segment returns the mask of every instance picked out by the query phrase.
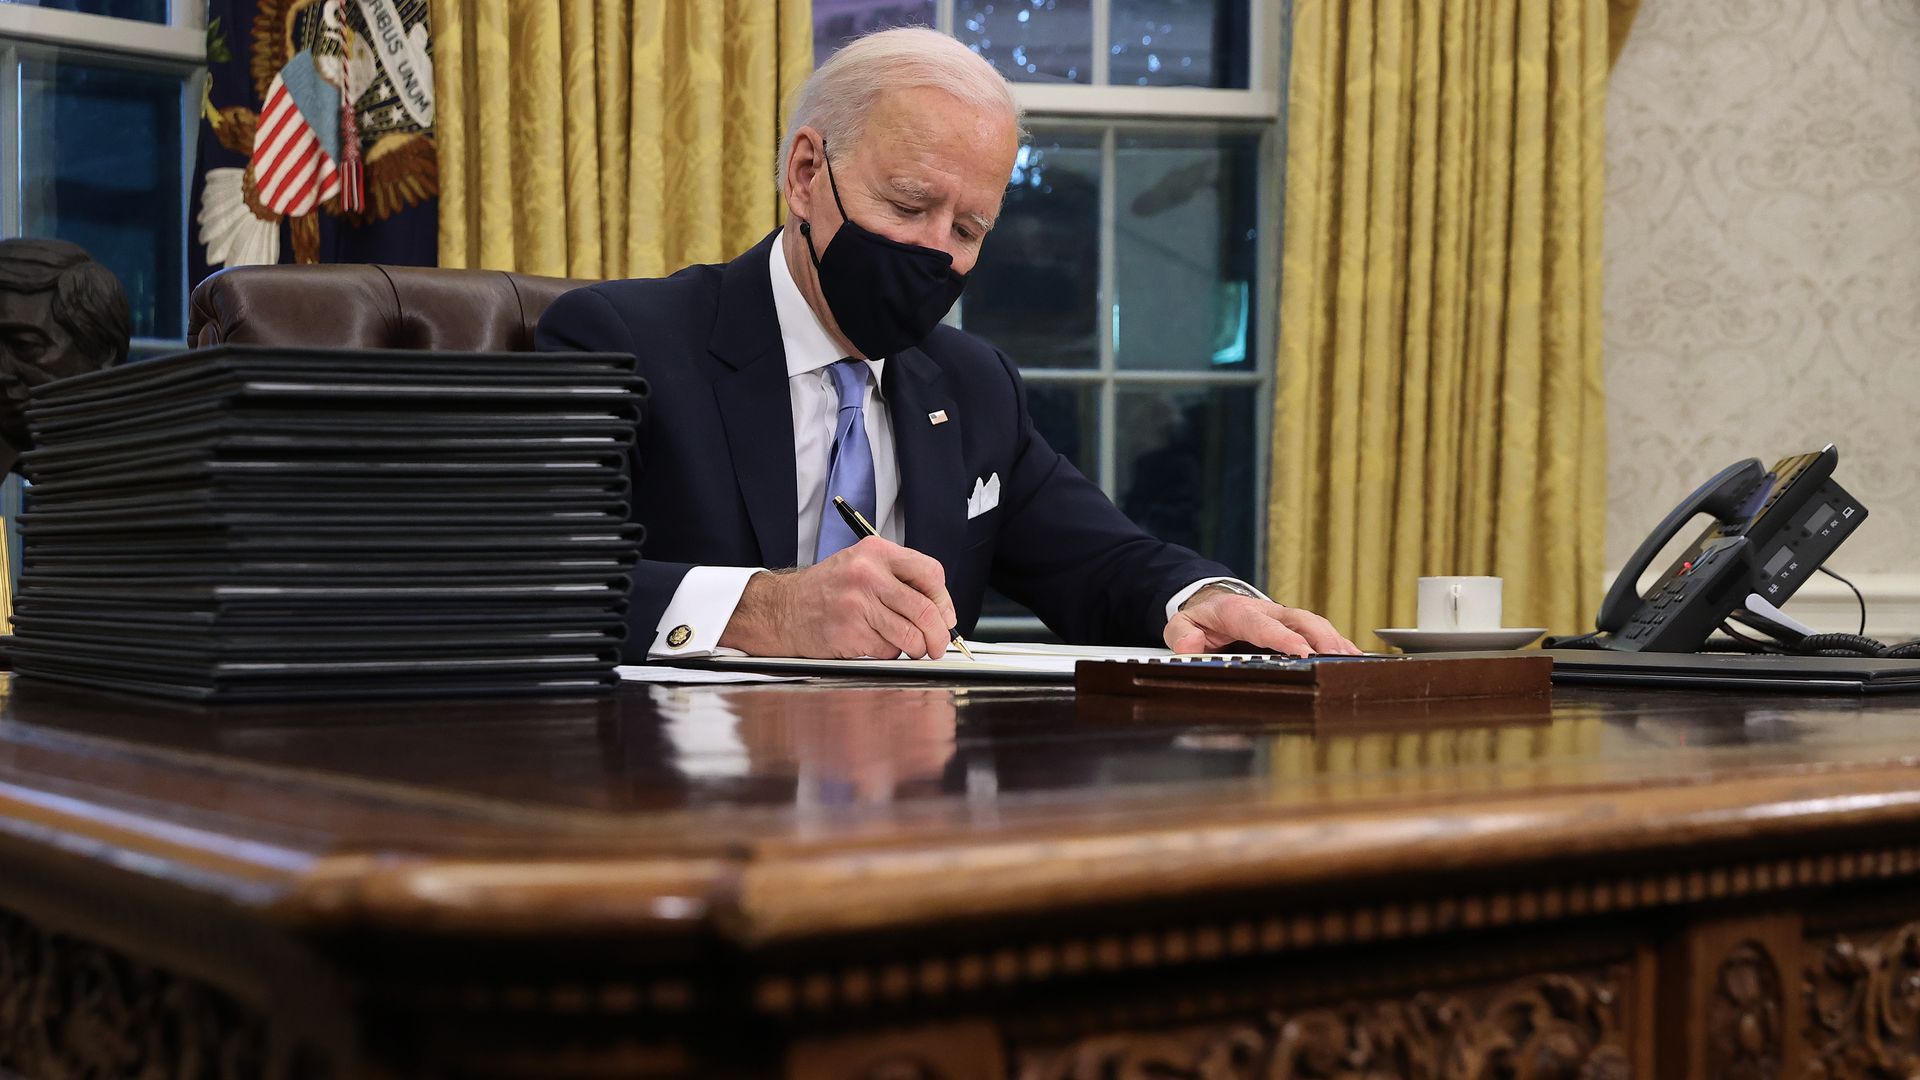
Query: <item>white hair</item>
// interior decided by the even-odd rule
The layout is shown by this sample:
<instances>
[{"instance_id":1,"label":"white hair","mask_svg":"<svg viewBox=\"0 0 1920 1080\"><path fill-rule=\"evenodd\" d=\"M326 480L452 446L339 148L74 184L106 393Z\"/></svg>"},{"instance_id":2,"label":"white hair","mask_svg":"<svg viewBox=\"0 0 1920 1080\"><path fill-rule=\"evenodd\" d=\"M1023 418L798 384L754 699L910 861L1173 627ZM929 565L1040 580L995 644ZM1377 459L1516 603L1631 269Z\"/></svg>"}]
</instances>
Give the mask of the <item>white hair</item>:
<instances>
[{"instance_id":1,"label":"white hair","mask_svg":"<svg viewBox=\"0 0 1920 1080\"><path fill-rule=\"evenodd\" d=\"M837 147L852 147L863 137L868 112L884 92L921 87L937 88L975 108L1004 112L1020 128L1021 112L1004 78L988 62L954 38L923 26L883 30L866 35L842 47L811 75L798 94L776 161L776 182L784 192L786 165L798 128L812 126Z\"/></svg>"}]
</instances>

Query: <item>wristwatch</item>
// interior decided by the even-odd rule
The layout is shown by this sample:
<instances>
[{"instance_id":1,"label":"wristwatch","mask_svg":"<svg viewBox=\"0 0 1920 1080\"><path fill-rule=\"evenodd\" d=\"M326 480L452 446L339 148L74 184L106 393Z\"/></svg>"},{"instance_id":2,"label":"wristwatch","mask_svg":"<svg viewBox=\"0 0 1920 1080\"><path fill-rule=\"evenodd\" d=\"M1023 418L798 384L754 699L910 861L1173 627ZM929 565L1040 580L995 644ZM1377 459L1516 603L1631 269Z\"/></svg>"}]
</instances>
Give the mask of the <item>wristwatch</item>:
<instances>
[{"instance_id":1,"label":"wristwatch","mask_svg":"<svg viewBox=\"0 0 1920 1080\"><path fill-rule=\"evenodd\" d=\"M1222 579L1209 582L1196 591L1186 602L1189 602L1207 589L1214 588L1244 596L1264 600L1268 599L1250 587L1230 579Z\"/></svg>"}]
</instances>

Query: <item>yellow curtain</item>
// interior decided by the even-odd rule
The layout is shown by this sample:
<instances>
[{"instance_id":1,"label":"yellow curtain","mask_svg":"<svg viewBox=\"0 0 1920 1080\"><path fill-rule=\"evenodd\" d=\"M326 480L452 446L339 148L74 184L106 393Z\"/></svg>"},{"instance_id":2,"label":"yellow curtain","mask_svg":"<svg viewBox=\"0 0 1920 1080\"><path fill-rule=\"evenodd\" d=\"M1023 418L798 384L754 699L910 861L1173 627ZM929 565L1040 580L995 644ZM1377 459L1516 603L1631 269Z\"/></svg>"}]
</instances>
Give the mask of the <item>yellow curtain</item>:
<instances>
[{"instance_id":1,"label":"yellow curtain","mask_svg":"<svg viewBox=\"0 0 1920 1080\"><path fill-rule=\"evenodd\" d=\"M1605 476L1600 324L1603 109L1609 54L1608 0L1296 0L1290 89L1279 360L1269 521L1268 576L1275 597L1317 609L1365 645L1375 627L1412 625L1416 576L1492 573L1505 578L1505 622L1568 631L1589 627L1600 596Z\"/></svg>"},{"instance_id":2,"label":"yellow curtain","mask_svg":"<svg viewBox=\"0 0 1920 1080\"><path fill-rule=\"evenodd\" d=\"M433 0L437 134L441 166L439 259L442 266L495 268L582 278L658 276L692 263L724 261L751 246L780 221L773 165L790 97L811 71L811 0Z\"/></svg>"},{"instance_id":3,"label":"yellow curtain","mask_svg":"<svg viewBox=\"0 0 1920 1080\"><path fill-rule=\"evenodd\" d=\"M1610 69L1617 60L1629 34L1641 0L1608 0L1609 44L1608 60Z\"/></svg>"},{"instance_id":4,"label":"yellow curtain","mask_svg":"<svg viewBox=\"0 0 1920 1080\"><path fill-rule=\"evenodd\" d=\"M13 610L13 573L11 561L10 545L7 541L7 522L0 517L0 633L12 633L11 619Z\"/></svg>"}]
</instances>

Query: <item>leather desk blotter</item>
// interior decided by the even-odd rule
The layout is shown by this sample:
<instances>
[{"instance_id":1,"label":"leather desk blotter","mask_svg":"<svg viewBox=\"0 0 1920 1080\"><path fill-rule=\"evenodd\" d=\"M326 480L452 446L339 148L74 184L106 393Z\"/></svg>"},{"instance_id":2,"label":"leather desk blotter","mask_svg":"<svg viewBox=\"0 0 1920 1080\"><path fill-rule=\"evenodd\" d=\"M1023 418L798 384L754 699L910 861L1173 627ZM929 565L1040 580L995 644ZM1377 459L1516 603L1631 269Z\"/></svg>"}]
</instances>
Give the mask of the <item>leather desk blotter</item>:
<instances>
[{"instance_id":1,"label":"leather desk blotter","mask_svg":"<svg viewBox=\"0 0 1920 1080\"><path fill-rule=\"evenodd\" d=\"M1405 656L1223 659L1215 658L1080 663L1076 671L1077 692L1132 697L1183 698L1198 705L1230 699L1245 705L1254 699L1280 706L1316 706L1463 699L1544 698L1550 694L1552 658L1537 652Z\"/></svg>"}]
</instances>

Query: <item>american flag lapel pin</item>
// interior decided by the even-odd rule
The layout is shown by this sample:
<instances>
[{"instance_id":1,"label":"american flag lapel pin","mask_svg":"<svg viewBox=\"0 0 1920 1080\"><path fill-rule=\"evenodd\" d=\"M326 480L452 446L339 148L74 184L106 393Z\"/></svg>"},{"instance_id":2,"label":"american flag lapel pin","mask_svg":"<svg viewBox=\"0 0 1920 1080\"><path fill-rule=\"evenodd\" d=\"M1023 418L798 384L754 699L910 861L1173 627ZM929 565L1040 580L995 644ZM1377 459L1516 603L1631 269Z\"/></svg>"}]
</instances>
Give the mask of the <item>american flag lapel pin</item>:
<instances>
[{"instance_id":1,"label":"american flag lapel pin","mask_svg":"<svg viewBox=\"0 0 1920 1080\"><path fill-rule=\"evenodd\" d=\"M928 419L932 425L938 425L947 422L949 418L945 410L936 410L928 413Z\"/></svg>"}]
</instances>

